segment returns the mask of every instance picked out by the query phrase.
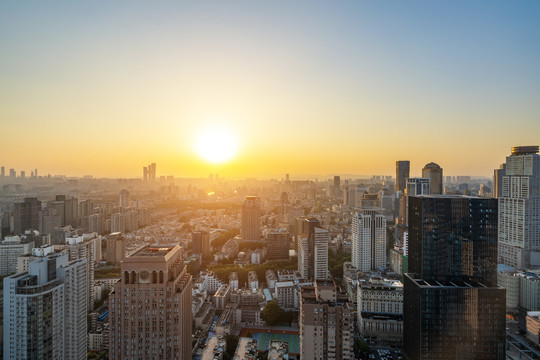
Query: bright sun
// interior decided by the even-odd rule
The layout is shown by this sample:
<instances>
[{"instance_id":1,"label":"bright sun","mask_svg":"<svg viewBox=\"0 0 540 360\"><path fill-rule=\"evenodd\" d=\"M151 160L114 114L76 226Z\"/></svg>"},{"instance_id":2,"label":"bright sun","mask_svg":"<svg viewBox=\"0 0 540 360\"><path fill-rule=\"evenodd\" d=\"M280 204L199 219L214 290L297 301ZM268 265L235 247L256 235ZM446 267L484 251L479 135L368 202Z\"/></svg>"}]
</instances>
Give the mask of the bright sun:
<instances>
[{"instance_id":1,"label":"bright sun","mask_svg":"<svg viewBox=\"0 0 540 360\"><path fill-rule=\"evenodd\" d=\"M200 156L207 161L216 164L223 163L232 159L237 154L237 142L233 133L227 129L220 127L212 127L200 132L196 140L195 147L198 154Z\"/></svg>"}]
</instances>

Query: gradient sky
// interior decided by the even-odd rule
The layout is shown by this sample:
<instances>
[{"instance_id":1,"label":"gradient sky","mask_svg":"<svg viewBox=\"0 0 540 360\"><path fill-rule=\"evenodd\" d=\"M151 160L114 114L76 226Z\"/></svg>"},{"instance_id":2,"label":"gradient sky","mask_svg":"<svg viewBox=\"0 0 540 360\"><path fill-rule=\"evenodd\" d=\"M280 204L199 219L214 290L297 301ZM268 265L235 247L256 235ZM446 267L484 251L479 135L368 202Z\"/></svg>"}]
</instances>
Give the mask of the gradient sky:
<instances>
[{"instance_id":1,"label":"gradient sky","mask_svg":"<svg viewBox=\"0 0 540 360\"><path fill-rule=\"evenodd\" d=\"M514 145L540 145L540 2L536 1L357 1L158 1L4 1L0 2L0 165L21 170L40 169L40 174L53 174L142 177L142 166L156 161L159 175L204 176L213 171L223 176L265 176L281 174L395 174L395 160L410 159L412 175L419 175L423 165L433 160L443 167L445 175L491 175ZM238 136L239 155L232 161L218 166L203 162L194 151L197 133L216 124L229 129Z\"/></svg>"}]
</instances>

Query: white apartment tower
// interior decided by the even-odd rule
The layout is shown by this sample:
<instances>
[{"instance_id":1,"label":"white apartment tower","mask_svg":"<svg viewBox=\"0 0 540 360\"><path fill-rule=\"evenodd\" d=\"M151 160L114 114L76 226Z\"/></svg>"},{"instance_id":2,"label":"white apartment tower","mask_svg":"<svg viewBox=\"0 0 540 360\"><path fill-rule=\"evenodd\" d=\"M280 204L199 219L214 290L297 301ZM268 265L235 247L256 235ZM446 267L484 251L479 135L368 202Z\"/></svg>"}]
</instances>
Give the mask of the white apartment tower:
<instances>
[{"instance_id":1,"label":"white apartment tower","mask_svg":"<svg viewBox=\"0 0 540 360\"><path fill-rule=\"evenodd\" d=\"M521 269L540 265L540 158L538 146L519 146L512 148L512 154L506 158L506 166L501 166L502 178L501 184L502 190L498 200L498 262L507 265Z\"/></svg>"},{"instance_id":2,"label":"white apartment tower","mask_svg":"<svg viewBox=\"0 0 540 360\"><path fill-rule=\"evenodd\" d=\"M352 265L359 270L365 272L386 267L386 218L382 213L382 209L359 209L354 215L352 221Z\"/></svg>"},{"instance_id":3,"label":"white apartment tower","mask_svg":"<svg viewBox=\"0 0 540 360\"><path fill-rule=\"evenodd\" d=\"M86 271L86 258L69 262L67 254L54 254L29 263L29 272L18 273L5 278L3 294L4 298L4 331L3 335L4 343L4 359L86 359L87 339L86 329L87 325L87 316L86 300L87 296Z\"/></svg>"},{"instance_id":4,"label":"white apartment tower","mask_svg":"<svg viewBox=\"0 0 540 360\"><path fill-rule=\"evenodd\" d=\"M86 264L87 270L86 274L88 287L87 296L87 307L89 311L94 309L94 293L93 288L95 263L101 260L101 236L95 233L89 233L81 236L73 237L67 237L65 245L56 246L57 249L62 249L67 251L70 261L74 260L83 259L87 260Z\"/></svg>"},{"instance_id":5,"label":"white apartment tower","mask_svg":"<svg viewBox=\"0 0 540 360\"><path fill-rule=\"evenodd\" d=\"M323 280L328 278L328 244L330 240L329 233L328 229L319 228L315 228L314 231L315 253L314 260L314 279L321 279Z\"/></svg>"}]
</instances>

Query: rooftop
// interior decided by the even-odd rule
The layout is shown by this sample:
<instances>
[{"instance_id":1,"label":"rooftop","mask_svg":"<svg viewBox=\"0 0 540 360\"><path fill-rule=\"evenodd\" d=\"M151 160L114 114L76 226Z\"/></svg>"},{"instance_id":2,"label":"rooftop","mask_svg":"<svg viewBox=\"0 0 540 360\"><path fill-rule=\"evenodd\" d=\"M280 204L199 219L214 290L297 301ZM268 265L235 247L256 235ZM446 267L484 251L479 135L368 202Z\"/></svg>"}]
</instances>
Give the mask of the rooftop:
<instances>
[{"instance_id":1,"label":"rooftop","mask_svg":"<svg viewBox=\"0 0 540 360\"><path fill-rule=\"evenodd\" d=\"M511 148L512 155L520 155L533 154L537 154L539 151L539 146L516 146Z\"/></svg>"},{"instance_id":2,"label":"rooftop","mask_svg":"<svg viewBox=\"0 0 540 360\"><path fill-rule=\"evenodd\" d=\"M442 280L424 279L416 278L416 274L410 273L404 274L414 281L419 287L424 288L502 288L495 284L485 284L477 281L453 280Z\"/></svg>"},{"instance_id":3,"label":"rooftop","mask_svg":"<svg viewBox=\"0 0 540 360\"><path fill-rule=\"evenodd\" d=\"M164 256L168 254L171 250L173 250L176 245L170 245L154 244L142 248L133 254L132 256Z\"/></svg>"}]
</instances>

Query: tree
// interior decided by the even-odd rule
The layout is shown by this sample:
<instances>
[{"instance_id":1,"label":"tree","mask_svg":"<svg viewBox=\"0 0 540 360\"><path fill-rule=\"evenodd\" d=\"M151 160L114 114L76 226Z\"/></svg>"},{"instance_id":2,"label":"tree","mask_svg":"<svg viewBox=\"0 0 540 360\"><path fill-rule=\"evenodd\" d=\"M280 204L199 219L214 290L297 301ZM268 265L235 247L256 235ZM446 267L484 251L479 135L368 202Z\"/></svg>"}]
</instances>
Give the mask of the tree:
<instances>
[{"instance_id":1,"label":"tree","mask_svg":"<svg viewBox=\"0 0 540 360\"><path fill-rule=\"evenodd\" d=\"M261 314L261 318L265 321L267 325L273 325L277 323L282 319L284 311L275 300L270 300L265 306Z\"/></svg>"},{"instance_id":2,"label":"tree","mask_svg":"<svg viewBox=\"0 0 540 360\"><path fill-rule=\"evenodd\" d=\"M231 358L234 354L239 341L239 337L235 335L227 335L226 338L226 352L231 355Z\"/></svg>"},{"instance_id":3,"label":"tree","mask_svg":"<svg viewBox=\"0 0 540 360\"><path fill-rule=\"evenodd\" d=\"M360 354L364 357L365 356L369 353L369 349L368 345L364 342L362 340L358 339L356 343L357 349Z\"/></svg>"}]
</instances>

